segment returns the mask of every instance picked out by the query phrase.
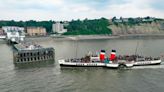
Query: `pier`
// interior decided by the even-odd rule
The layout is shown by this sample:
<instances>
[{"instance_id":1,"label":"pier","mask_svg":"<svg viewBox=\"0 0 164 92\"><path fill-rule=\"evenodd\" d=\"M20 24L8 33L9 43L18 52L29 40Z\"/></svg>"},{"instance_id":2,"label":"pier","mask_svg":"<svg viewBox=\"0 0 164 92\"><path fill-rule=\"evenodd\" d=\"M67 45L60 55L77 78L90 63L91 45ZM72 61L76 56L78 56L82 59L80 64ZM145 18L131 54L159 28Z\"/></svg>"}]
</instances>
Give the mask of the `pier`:
<instances>
[{"instance_id":1,"label":"pier","mask_svg":"<svg viewBox=\"0 0 164 92\"><path fill-rule=\"evenodd\" d=\"M30 44L31 45L27 44L17 44L13 46L14 48L13 54L14 64L23 63L35 62L46 61L53 61L55 56L54 49L52 48L43 48L42 46L38 45L34 44L36 45Z\"/></svg>"},{"instance_id":2,"label":"pier","mask_svg":"<svg viewBox=\"0 0 164 92\"><path fill-rule=\"evenodd\" d=\"M13 60L14 64L23 63L37 62L44 61L54 61L55 56L54 49L55 48L48 47L50 48L45 48L37 44L30 42L26 42L25 39L25 29L24 27L10 26L3 26L1 30L0 39L2 39L6 40L7 43L13 47Z\"/></svg>"}]
</instances>

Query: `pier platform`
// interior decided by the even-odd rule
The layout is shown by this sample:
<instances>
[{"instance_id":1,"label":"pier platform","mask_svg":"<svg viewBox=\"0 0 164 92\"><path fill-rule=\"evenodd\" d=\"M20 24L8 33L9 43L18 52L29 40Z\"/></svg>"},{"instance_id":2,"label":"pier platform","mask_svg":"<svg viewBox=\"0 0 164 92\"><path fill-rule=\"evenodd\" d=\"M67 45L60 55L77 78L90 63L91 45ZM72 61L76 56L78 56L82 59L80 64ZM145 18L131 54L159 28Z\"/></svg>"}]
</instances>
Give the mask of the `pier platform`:
<instances>
[{"instance_id":1,"label":"pier platform","mask_svg":"<svg viewBox=\"0 0 164 92\"><path fill-rule=\"evenodd\" d=\"M45 48L39 45L35 44L26 44L21 43L13 45L14 48L13 53L14 64L25 63L36 62L45 61L43 62L48 61L54 61L55 55L54 48Z\"/></svg>"}]
</instances>

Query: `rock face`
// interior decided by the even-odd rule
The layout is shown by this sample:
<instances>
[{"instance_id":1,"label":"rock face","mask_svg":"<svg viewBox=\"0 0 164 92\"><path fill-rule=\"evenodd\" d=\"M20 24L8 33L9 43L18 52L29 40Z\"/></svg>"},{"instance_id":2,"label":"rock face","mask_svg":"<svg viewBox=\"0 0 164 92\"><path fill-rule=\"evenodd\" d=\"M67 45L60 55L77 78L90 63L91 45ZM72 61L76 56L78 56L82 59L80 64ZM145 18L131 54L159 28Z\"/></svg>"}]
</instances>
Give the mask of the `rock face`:
<instances>
[{"instance_id":1,"label":"rock face","mask_svg":"<svg viewBox=\"0 0 164 92\"><path fill-rule=\"evenodd\" d=\"M164 34L164 21L157 21L159 22L146 23L142 23L134 25L130 25L121 23L117 25L113 24L108 27L112 30L112 34L115 35L119 35L134 34Z\"/></svg>"}]
</instances>

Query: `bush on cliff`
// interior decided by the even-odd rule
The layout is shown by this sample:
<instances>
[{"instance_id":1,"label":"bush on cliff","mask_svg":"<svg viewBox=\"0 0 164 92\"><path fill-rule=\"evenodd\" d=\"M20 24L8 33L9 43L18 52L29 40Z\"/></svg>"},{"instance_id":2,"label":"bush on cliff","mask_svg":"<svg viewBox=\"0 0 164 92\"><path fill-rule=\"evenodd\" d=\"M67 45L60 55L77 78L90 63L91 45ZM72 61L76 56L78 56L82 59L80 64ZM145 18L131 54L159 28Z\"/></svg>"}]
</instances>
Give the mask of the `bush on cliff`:
<instances>
[{"instance_id":1,"label":"bush on cliff","mask_svg":"<svg viewBox=\"0 0 164 92\"><path fill-rule=\"evenodd\" d=\"M103 18L99 19L90 20L86 19L82 21L80 20L72 20L66 28L68 29L68 32L64 33L64 35L87 35L102 34L112 34L112 33L111 29L108 28L109 24L109 21L107 19Z\"/></svg>"}]
</instances>

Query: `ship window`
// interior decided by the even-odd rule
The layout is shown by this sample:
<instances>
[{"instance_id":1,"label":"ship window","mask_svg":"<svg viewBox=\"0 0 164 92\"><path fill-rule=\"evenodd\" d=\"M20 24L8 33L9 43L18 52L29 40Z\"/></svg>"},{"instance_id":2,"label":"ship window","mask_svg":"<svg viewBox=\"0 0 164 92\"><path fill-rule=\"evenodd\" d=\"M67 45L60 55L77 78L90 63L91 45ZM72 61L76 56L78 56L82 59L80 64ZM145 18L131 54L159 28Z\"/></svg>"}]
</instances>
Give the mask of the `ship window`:
<instances>
[{"instance_id":1,"label":"ship window","mask_svg":"<svg viewBox=\"0 0 164 92\"><path fill-rule=\"evenodd\" d=\"M21 59L21 62L23 62L23 59Z\"/></svg>"},{"instance_id":2,"label":"ship window","mask_svg":"<svg viewBox=\"0 0 164 92\"><path fill-rule=\"evenodd\" d=\"M33 61L33 58L31 58L31 61Z\"/></svg>"},{"instance_id":3,"label":"ship window","mask_svg":"<svg viewBox=\"0 0 164 92\"><path fill-rule=\"evenodd\" d=\"M40 57L38 57L38 60L40 60Z\"/></svg>"},{"instance_id":4,"label":"ship window","mask_svg":"<svg viewBox=\"0 0 164 92\"><path fill-rule=\"evenodd\" d=\"M20 57L22 57L22 54L20 54Z\"/></svg>"},{"instance_id":5,"label":"ship window","mask_svg":"<svg viewBox=\"0 0 164 92\"><path fill-rule=\"evenodd\" d=\"M26 61L26 58L24 58L24 61Z\"/></svg>"},{"instance_id":6,"label":"ship window","mask_svg":"<svg viewBox=\"0 0 164 92\"><path fill-rule=\"evenodd\" d=\"M31 57L33 55L31 52Z\"/></svg>"},{"instance_id":7,"label":"ship window","mask_svg":"<svg viewBox=\"0 0 164 92\"><path fill-rule=\"evenodd\" d=\"M29 56L29 53L27 53L27 56Z\"/></svg>"},{"instance_id":8,"label":"ship window","mask_svg":"<svg viewBox=\"0 0 164 92\"><path fill-rule=\"evenodd\" d=\"M26 55L26 53L24 53L24 58Z\"/></svg>"},{"instance_id":9,"label":"ship window","mask_svg":"<svg viewBox=\"0 0 164 92\"><path fill-rule=\"evenodd\" d=\"M37 54L40 55L39 51Z\"/></svg>"},{"instance_id":10,"label":"ship window","mask_svg":"<svg viewBox=\"0 0 164 92\"><path fill-rule=\"evenodd\" d=\"M27 57L28 61L30 61L29 57L28 59Z\"/></svg>"},{"instance_id":11,"label":"ship window","mask_svg":"<svg viewBox=\"0 0 164 92\"><path fill-rule=\"evenodd\" d=\"M36 57L33 59L36 60Z\"/></svg>"}]
</instances>

